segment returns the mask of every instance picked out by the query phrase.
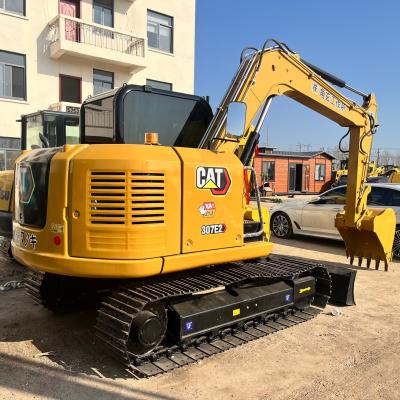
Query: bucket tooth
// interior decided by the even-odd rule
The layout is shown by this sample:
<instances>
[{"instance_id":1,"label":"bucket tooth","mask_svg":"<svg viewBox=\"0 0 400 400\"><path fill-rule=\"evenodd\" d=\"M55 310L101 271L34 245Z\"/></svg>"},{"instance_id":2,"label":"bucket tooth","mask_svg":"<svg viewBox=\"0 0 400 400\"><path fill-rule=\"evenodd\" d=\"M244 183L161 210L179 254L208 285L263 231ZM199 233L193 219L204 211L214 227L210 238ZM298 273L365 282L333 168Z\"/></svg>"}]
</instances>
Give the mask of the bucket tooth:
<instances>
[{"instance_id":1,"label":"bucket tooth","mask_svg":"<svg viewBox=\"0 0 400 400\"><path fill-rule=\"evenodd\" d=\"M350 264L353 265L354 261L354 255L351 255L350 258Z\"/></svg>"},{"instance_id":2,"label":"bucket tooth","mask_svg":"<svg viewBox=\"0 0 400 400\"><path fill-rule=\"evenodd\" d=\"M363 258L364 257L360 256L358 258L358 266L361 267L362 266L362 262Z\"/></svg>"},{"instance_id":3,"label":"bucket tooth","mask_svg":"<svg viewBox=\"0 0 400 400\"><path fill-rule=\"evenodd\" d=\"M386 273L388 270L388 263L389 262L385 261L385 268L384 266Z\"/></svg>"},{"instance_id":4,"label":"bucket tooth","mask_svg":"<svg viewBox=\"0 0 400 400\"><path fill-rule=\"evenodd\" d=\"M379 268L380 262L380 258L377 258L375 261L375 269L378 270Z\"/></svg>"},{"instance_id":5,"label":"bucket tooth","mask_svg":"<svg viewBox=\"0 0 400 400\"><path fill-rule=\"evenodd\" d=\"M371 257L368 257L367 260L367 267L369 270L371 262Z\"/></svg>"}]
</instances>

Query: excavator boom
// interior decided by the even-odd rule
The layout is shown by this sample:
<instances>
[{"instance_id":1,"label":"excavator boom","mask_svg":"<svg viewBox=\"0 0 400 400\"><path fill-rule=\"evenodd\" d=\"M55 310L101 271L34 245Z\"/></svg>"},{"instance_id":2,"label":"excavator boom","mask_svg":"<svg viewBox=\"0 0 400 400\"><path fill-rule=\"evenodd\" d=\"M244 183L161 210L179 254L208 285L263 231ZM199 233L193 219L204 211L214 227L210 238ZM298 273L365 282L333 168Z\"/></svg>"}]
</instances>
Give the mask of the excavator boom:
<instances>
[{"instance_id":1,"label":"excavator boom","mask_svg":"<svg viewBox=\"0 0 400 400\"><path fill-rule=\"evenodd\" d=\"M272 99L276 96L285 95L335 122L342 127L347 127L350 139L349 152L349 170L345 211L336 215L335 224L345 242L347 254L352 263L355 256L367 258L367 267L374 258L379 266L380 261L384 261L386 269L391 256L395 227L395 215L392 209L377 209L371 210L367 208L367 197L370 189L364 185L368 175L369 163L373 137L377 128L377 106L374 93L365 94L349 86L342 80L303 60L283 43L274 41L275 46L256 51L242 58L240 66L202 142L203 147L226 152L236 152L241 159L248 153L250 136L258 135ZM245 120L243 132L240 136L232 135L227 128L227 123L230 105L239 102L245 104ZM363 104L359 105L336 90L329 82L352 91L363 97ZM253 131L249 128L253 122L255 126Z\"/></svg>"}]
</instances>

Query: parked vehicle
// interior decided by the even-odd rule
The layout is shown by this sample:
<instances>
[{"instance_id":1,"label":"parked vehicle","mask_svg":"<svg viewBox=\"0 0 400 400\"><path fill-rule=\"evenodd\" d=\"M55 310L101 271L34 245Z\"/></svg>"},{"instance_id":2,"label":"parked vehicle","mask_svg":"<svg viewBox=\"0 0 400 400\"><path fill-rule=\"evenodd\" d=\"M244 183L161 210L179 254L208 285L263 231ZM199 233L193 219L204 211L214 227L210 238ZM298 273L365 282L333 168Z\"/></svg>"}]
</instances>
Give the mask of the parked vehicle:
<instances>
[{"instance_id":1,"label":"parked vehicle","mask_svg":"<svg viewBox=\"0 0 400 400\"><path fill-rule=\"evenodd\" d=\"M295 234L313 236L338 240L343 240L335 226L335 217L338 212L342 211L345 204L346 186L339 186L327 191L319 196L311 200L297 201L290 201L274 205L269 209L271 216L270 224L271 230L275 236L282 238L288 238ZM400 184L380 183L368 183L367 185L371 186L371 192L368 198L368 206L371 208L378 207L393 208L396 214L396 229L393 250L394 254L398 259L400 256Z\"/></svg>"}]
</instances>

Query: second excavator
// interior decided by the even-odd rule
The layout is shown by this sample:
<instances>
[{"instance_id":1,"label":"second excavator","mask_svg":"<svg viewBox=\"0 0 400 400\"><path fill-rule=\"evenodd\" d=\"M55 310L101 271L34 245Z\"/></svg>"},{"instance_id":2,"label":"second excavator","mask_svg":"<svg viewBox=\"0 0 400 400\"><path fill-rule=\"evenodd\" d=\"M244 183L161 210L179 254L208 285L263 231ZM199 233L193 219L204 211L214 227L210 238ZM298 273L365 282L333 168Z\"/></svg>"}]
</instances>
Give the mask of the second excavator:
<instances>
[{"instance_id":1,"label":"second excavator","mask_svg":"<svg viewBox=\"0 0 400 400\"><path fill-rule=\"evenodd\" d=\"M21 155L16 164L15 217L13 223L13 254L20 263L35 271L27 282L28 292L52 310L79 298L79 292L87 290L97 281L113 289L100 308L95 329L99 338L126 365L138 374L150 377L279 330L311 319L327 304L331 291L332 281L326 267L317 261L273 255L269 235L268 212L261 204L252 161L261 127L274 96L285 95L349 129L350 138L348 187L345 211L336 217L336 225L344 239L349 257L366 257L368 266L371 260L390 262L395 225L394 210L367 209L368 189L364 185L367 174L372 138L376 131L377 113L375 95L360 93L364 103L358 105L333 88L329 83L355 91L339 79L304 61L283 43L268 40L261 50L248 49L242 55L240 66L206 132L195 136L196 124L181 123L182 106L167 107L168 100L164 96L159 107L148 107L143 101L151 98L149 93L134 97L126 92L118 101L110 95L108 108L104 97L82 106L81 123L81 144L54 149L33 150ZM121 114L141 110L134 118L121 124ZM249 202L250 191L256 194L256 206ZM178 142L169 137L182 129Z\"/></svg>"}]
</instances>

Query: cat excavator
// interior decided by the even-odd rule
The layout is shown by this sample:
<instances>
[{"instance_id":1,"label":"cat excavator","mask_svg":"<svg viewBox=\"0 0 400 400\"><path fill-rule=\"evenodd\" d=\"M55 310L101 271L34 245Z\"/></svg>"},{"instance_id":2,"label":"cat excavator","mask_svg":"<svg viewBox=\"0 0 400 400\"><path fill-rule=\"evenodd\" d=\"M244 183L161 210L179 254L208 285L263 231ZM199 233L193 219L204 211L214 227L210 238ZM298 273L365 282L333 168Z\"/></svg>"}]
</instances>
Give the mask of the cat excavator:
<instances>
[{"instance_id":1,"label":"cat excavator","mask_svg":"<svg viewBox=\"0 0 400 400\"><path fill-rule=\"evenodd\" d=\"M240 65L219 107L206 131L199 134L196 125L188 125L185 134L174 135L184 105L149 107L144 101L154 102L150 93L132 96L126 91L117 100L116 94L91 99L81 107L81 144L59 148L27 151L16 161L15 184L15 206L12 247L14 256L19 262L34 271L26 283L29 294L47 307L56 311L78 300L98 282L111 290L100 306L95 328L97 337L134 374L146 377L159 374L313 318L325 307L335 285L326 266L317 261L272 254L267 210L261 205L256 176L252 163L262 124L274 97L285 95L348 129L350 138L348 186L345 211L337 215L335 223L344 240L349 260L366 258L368 268L372 260L389 265L395 228L395 215L392 209L367 209L368 188L365 184L372 141L377 125L377 109L375 97L352 88L343 81L304 60L284 43L269 39L261 49L249 48L242 53ZM331 83L362 96L362 105L350 100L334 88ZM135 116L128 121L120 116L128 112ZM251 191L255 193L256 203L249 202Z\"/></svg>"}]
</instances>

